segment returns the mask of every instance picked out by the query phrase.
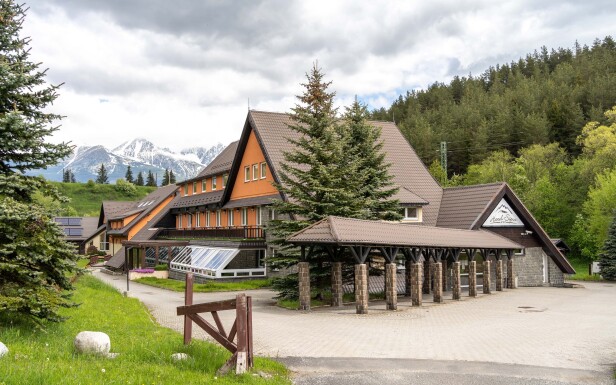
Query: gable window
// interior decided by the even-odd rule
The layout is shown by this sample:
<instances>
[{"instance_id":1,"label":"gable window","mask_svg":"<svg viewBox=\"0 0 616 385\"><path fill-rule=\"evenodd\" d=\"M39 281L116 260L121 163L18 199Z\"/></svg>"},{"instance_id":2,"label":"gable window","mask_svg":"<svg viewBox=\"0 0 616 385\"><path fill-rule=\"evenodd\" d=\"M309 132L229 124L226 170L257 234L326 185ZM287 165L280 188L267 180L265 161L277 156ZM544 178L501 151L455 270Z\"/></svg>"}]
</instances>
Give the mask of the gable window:
<instances>
[{"instance_id":1,"label":"gable window","mask_svg":"<svg viewBox=\"0 0 616 385\"><path fill-rule=\"evenodd\" d=\"M221 210L217 210L216 213L216 227L220 227L221 225Z\"/></svg>"},{"instance_id":2,"label":"gable window","mask_svg":"<svg viewBox=\"0 0 616 385\"><path fill-rule=\"evenodd\" d=\"M416 207L404 207L400 209L399 213L403 216L402 220L411 221L419 221L419 209Z\"/></svg>"},{"instance_id":3,"label":"gable window","mask_svg":"<svg viewBox=\"0 0 616 385\"><path fill-rule=\"evenodd\" d=\"M267 165L266 167L266 162L262 162L260 165L260 177L261 179L265 179L266 177L266 171Z\"/></svg>"},{"instance_id":4,"label":"gable window","mask_svg":"<svg viewBox=\"0 0 616 385\"><path fill-rule=\"evenodd\" d=\"M262 207L260 206L259 205L256 209L256 224L257 226L261 226L262 225L262 221L261 217L262 213Z\"/></svg>"},{"instance_id":5,"label":"gable window","mask_svg":"<svg viewBox=\"0 0 616 385\"><path fill-rule=\"evenodd\" d=\"M214 176L212 178L212 190L216 190L217 188L217 178L218 177Z\"/></svg>"},{"instance_id":6,"label":"gable window","mask_svg":"<svg viewBox=\"0 0 616 385\"><path fill-rule=\"evenodd\" d=\"M245 182L251 181L250 180L250 166L245 166L245 180L244 178Z\"/></svg>"},{"instance_id":7,"label":"gable window","mask_svg":"<svg viewBox=\"0 0 616 385\"><path fill-rule=\"evenodd\" d=\"M248 211L246 207L245 207L241 209L241 226L247 226L247 213Z\"/></svg>"},{"instance_id":8,"label":"gable window","mask_svg":"<svg viewBox=\"0 0 616 385\"><path fill-rule=\"evenodd\" d=\"M222 188L225 188L228 180L228 174L223 174L222 179Z\"/></svg>"},{"instance_id":9,"label":"gable window","mask_svg":"<svg viewBox=\"0 0 616 385\"><path fill-rule=\"evenodd\" d=\"M188 184L184 184L184 196L187 196L188 194Z\"/></svg>"},{"instance_id":10,"label":"gable window","mask_svg":"<svg viewBox=\"0 0 616 385\"><path fill-rule=\"evenodd\" d=\"M228 226L234 226L234 211L233 209L229 209L228 211L227 209L228 217Z\"/></svg>"},{"instance_id":11,"label":"gable window","mask_svg":"<svg viewBox=\"0 0 616 385\"><path fill-rule=\"evenodd\" d=\"M258 168L258 164L254 164L252 167L253 176L252 174L253 180L257 180L258 178L258 173L259 169Z\"/></svg>"},{"instance_id":12,"label":"gable window","mask_svg":"<svg viewBox=\"0 0 616 385\"><path fill-rule=\"evenodd\" d=\"M202 192L206 192L206 185L207 187L206 179L203 179L202 182Z\"/></svg>"},{"instance_id":13,"label":"gable window","mask_svg":"<svg viewBox=\"0 0 616 385\"><path fill-rule=\"evenodd\" d=\"M205 226L209 228L210 226L210 212L208 209L205 213Z\"/></svg>"},{"instance_id":14,"label":"gable window","mask_svg":"<svg viewBox=\"0 0 616 385\"><path fill-rule=\"evenodd\" d=\"M197 182L195 182L197 181L193 182L193 194L196 194L197 192Z\"/></svg>"}]
</instances>

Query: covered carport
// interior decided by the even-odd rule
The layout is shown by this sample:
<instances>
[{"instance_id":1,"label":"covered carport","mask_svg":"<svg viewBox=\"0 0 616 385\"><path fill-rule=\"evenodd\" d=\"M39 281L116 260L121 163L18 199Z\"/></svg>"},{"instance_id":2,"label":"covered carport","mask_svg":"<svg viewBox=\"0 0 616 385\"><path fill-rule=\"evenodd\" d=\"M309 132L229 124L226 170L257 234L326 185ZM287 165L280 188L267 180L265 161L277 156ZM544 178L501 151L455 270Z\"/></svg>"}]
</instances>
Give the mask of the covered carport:
<instances>
[{"instance_id":1,"label":"covered carport","mask_svg":"<svg viewBox=\"0 0 616 385\"><path fill-rule=\"evenodd\" d=\"M443 302L443 262L449 260L453 262L452 300L461 299L460 254L467 253L469 264L469 296L477 296L476 254L483 258L483 292L490 295L491 263L495 263L495 289L500 292L504 287L514 288L513 260L514 250L521 250L522 246L506 238L486 230L466 230L406 224L394 222L363 220L330 216L290 236L286 241L301 248L301 256L298 265L300 310L309 310L311 296L309 259L317 253L325 252L331 260L332 306L342 306L342 266L345 254L350 254L354 261L356 314L368 313L368 268L366 261L372 251L376 251L386 260L385 271L385 295L387 310L397 310L396 258L400 255L404 256L406 268L405 283L413 306L421 306L425 285L433 278L433 302ZM504 282L503 257L507 257L507 282Z\"/></svg>"}]
</instances>

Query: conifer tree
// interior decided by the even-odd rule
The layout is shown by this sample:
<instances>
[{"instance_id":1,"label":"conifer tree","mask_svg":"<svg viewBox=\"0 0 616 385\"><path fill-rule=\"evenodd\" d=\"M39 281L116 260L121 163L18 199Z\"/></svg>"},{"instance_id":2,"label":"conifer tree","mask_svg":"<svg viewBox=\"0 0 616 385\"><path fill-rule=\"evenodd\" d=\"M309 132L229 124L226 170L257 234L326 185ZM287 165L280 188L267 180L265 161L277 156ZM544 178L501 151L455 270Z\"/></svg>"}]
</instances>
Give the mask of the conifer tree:
<instances>
[{"instance_id":1,"label":"conifer tree","mask_svg":"<svg viewBox=\"0 0 616 385\"><path fill-rule=\"evenodd\" d=\"M140 171L137 176L135 183L136 186L144 186L144 180L142 172Z\"/></svg>"},{"instance_id":2,"label":"conifer tree","mask_svg":"<svg viewBox=\"0 0 616 385\"><path fill-rule=\"evenodd\" d=\"M607 280L616 281L616 215L615 215L608 232L608 236L603 246L602 252L600 255L599 263L602 277Z\"/></svg>"},{"instance_id":3,"label":"conifer tree","mask_svg":"<svg viewBox=\"0 0 616 385\"><path fill-rule=\"evenodd\" d=\"M156 186L156 182L153 174L151 170L150 171L149 169L148 174L146 181L146 186L150 186L154 187Z\"/></svg>"},{"instance_id":4,"label":"conifer tree","mask_svg":"<svg viewBox=\"0 0 616 385\"><path fill-rule=\"evenodd\" d=\"M70 173L70 183L76 183L76 179L75 175L72 171L72 170L69 169Z\"/></svg>"},{"instance_id":5,"label":"conifer tree","mask_svg":"<svg viewBox=\"0 0 616 385\"><path fill-rule=\"evenodd\" d=\"M170 183L170 179L169 170L167 169L165 169L165 174L164 172L163 178L161 184L161 186L165 186L169 184Z\"/></svg>"},{"instance_id":6,"label":"conifer tree","mask_svg":"<svg viewBox=\"0 0 616 385\"><path fill-rule=\"evenodd\" d=\"M109 184L107 172L105 167L104 164L101 163L101 165L97 173L97 176L96 183L101 184Z\"/></svg>"},{"instance_id":7,"label":"conifer tree","mask_svg":"<svg viewBox=\"0 0 616 385\"><path fill-rule=\"evenodd\" d=\"M62 182L65 183L69 183L70 181L70 169L64 169L63 173L63 177Z\"/></svg>"},{"instance_id":8,"label":"conifer tree","mask_svg":"<svg viewBox=\"0 0 616 385\"><path fill-rule=\"evenodd\" d=\"M0 259L0 322L11 317L15 320L31 319L61 321L58 308L72 305L67 296L66 290L71 290L70 273L78 270L75 263L78 257L73 248L64 239L63 233L53 220L53 214L34 199L37 191L56 200L64 200L53 186L40 177L24 176L24 172L56 164L71 153L72 149L67 143L51 144L45 139L58 129L54 123L62 117L45 110L57 97L58 86L47 85L45 81L45 71L39 69L40 64L29 61L29 38L21 38L20 34L25 17L24 7L9 0L0 0L0 93L0 154Z\"/></svg>"},{"instance_id":9,"label":"conifer tree","mask_svg":"<svg viewBox=\"0 0 616 385\"><path fill-rule=\"evenodd\" d=\"M127 170L125 174L125 178L126 182L133 183L134 183L134 180L132 172L131 167L129 164L127 167Z\"/></svg>"},{"instance_id":10,"label":"conifer tree","mask_svg":"<svg viewBox=\"0 0 616 385\"><path fill-rule=\"evenodd\" d=\"M170 169L169 172L169 184L175 184L176 182L176 178L174 174L172 169Z\"/></svg>"}]
</instances>

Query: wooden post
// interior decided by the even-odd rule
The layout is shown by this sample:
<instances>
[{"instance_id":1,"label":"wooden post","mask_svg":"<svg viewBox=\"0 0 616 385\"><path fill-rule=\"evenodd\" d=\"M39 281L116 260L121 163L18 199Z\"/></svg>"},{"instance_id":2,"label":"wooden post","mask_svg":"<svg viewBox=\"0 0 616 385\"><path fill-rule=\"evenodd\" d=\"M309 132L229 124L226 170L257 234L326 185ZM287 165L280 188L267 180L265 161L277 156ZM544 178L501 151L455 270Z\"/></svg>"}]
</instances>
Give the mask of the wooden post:
<instances>
[{"instance_id":1,"label":"wooden post","mask_svg":"<svg viewBox=\"0 0 616 385\"><path fill-rule=\"evenodd\" d=\"M193 284L194 278L192 273L186 273L185 298L185 305L188 306L193 304ZM184 318L184 344L186 345L190 344L192 336L192 321L189 317L185 315Z\"/></svg>"},{"instance_id":2,"label":"wooden post","mask_svg":"<svg viewBox=\"0 0 616 385\"><path fill-rule=\"evenodd\" d=\"M247 300L245 294L239 294L236 298L236 312L237 332L237 336L236 367L236 374L242 374L246 372L248 364L248 343Z\"/></svg>"},{"instance_id":3,"label":"wooden post","mask_svg":"<svg viewBox=\"0 0 616 385\"><path fill-rule=\"evenodd\" d=\"M155 265L156 267L159 263L159 246L156 246L155 249Z\"/></svg>"},{"instance_id":4,"label":"wooden post","mask_svg":"<svg viewBox=\"0 0 616 385\"><path fill-rule=\"evenodd\" d=\"M254 366L253 357L253 340L252 317L252 297L248 295L247 300L247 329L248 337L247 335L248 351L248 367L251 368Z\"/></svg>"},{"instance_id":5,"label":"wooden post","mask_svg":"<svg viewBox=\"0 0 616 385\"><path fill-rule=\"evenodd\" d=\"M146 251L145 247L143 247L139 249L140 251L140 268L144 269L146 266Z\"/></svg>"}]
</instances>

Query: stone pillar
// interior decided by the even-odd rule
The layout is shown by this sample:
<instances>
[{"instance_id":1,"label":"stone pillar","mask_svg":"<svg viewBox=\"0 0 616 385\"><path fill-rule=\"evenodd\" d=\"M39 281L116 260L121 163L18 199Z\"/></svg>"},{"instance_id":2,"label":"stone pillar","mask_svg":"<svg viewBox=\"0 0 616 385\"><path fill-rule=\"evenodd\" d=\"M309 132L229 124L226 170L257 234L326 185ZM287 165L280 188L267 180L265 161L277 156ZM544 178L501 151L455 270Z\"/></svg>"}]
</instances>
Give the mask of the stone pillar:
<instances>
[{"instance_id":1,"label":"stone pillar","mask_svg":"<svg viewBox=\"0 0 616 385\"><path fill-rule=\"evenodd\" d=\"M442 262L434 263L434 278L433 299L435 303L439 303L443 302L442 289Z\"/></svg>"},{"instance_id":2,"label":"stone pillar","mask_svg":"<svg viewBox=\"0 0 616 385\"><path fill-rule=\"evenodd\" d=\"M343 306L343 300L342 277L342 262L332 262L331 282L332 286L331 288L332 292L332 307L338 307Z\"/></svg>"},{"instance_id":3,"label":"stone pillar","mask_svg":"<svg viewBox=\"0 0 616 385\"><path fill-rule=\"evenodd\" d=\"M514 269L513 266L513 258L509 258L507 262L507 274L508 272L507 281L507 288L512 289L516 288L515 287Z\"/></svg>"},{"instance_id":4,"label":"stone pillar","mask_svg":"<svg viewBox=\"0 0 616 385\"><path fill-rule=\"evenodd\" d=\"M422 295L423 295L422 291L423 275L424 275L423 268L423 264L420 262L413 264L412 275L412 282L411 286L412 290L411 297L412 302L412 306L422 306Z\"/></svg>"},{"instance_id":5,"label":"stone pillar","mask_svg":"<svg viewBox=\"0 0 616 385\"><path fill-rule=\"evenodd\" d=\"M490 286L491 282L491 264L489 260L485 260L483 264L483 293L486 294L491 294L491 290Z\"/></svg>"},{"instance_id":6,"label":"stone pillar","mask_svg":"<svg viewBox=\"0 0 616 385\"><path fill-rule=\"evenodd\" d=\"M425 294L429 294L430 292L432 276L432 271L431 266L432 262L430 260L426 260L423 264L423 273L424 271L423 278L423 293Z\"/></svg>"},{"instance_id":7,"label":"stone pillar","mask_svg":"<svg viewBox=\"0 0 616 385\"><path fill-rule=\"evenodd\" d=\"M476 297L477 295L477 286L476 265L476 261L472 260L474 261L469 261L469 297Z\"/></svg>"},{"instance_id":8,"label":"stone pillar","mask_svg":"<svg viewBox=\"0 0 616 385\"><path fill-rule=\"evenodd\" d=\"M405 296L410 297L412 296L412 285L413 273L414 265L411 260L406 260L405 263Z\"/></svg>"},{"instance_id":9,"label":"stone pillar","mask_svg":"<svg viewBox=\"0 0 616 385\"><path fill-rule=\"evenodd\" d=\"M299 310L310 310L311 295L310 282L310 271L308 262L299 262L298 265L299 294L299 300L300 304L299 306Z\"/></svg>"},{"instance_id":10,"label":"stone pillar","mask_svg":"<svg viewBox=\"0 0 616 385\"><path fill-rule=\"evenodd\" d=\"M397 310L397 273L397 263L388 263L385 267L387 272L386 277L386 302L388 310Z\"/></svg>"},{"instance_id":11,"label":"stone pillar","mask_svg":"<svg viewBox=\"0 0 616 385\"><path fill-rule=\"evenodd\" d=\"M452 288L452 298L455 300L460 300L461 294L460 272L460 262L454 262L452 268L453 266Z\"/></svg>"},{"instance_id":12,"label":"stone pillar","mask_svg":"<svg viewBox=\"0 0 616 385\"><path fill-rule=\"evenodd\" d=\"M496 291L502 291L503 289L503 267L502 260L500 259L496 261Z\"/></svg>"},{"instance_id":13,"label":"stone pillar","mask_svg":"<svg viewBox=\"0 0 616 385\"><path fill-rule=\"evenodd\" d=\"M355 264L355 289L356 311L357 314L368 314L368 301L369 297L368 288L368 270L366 264Z\"/></svg>"}]
</instances>

